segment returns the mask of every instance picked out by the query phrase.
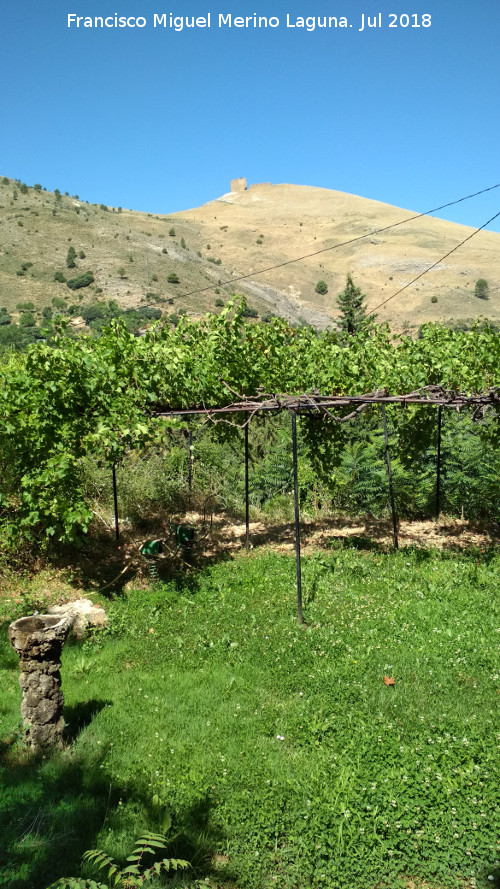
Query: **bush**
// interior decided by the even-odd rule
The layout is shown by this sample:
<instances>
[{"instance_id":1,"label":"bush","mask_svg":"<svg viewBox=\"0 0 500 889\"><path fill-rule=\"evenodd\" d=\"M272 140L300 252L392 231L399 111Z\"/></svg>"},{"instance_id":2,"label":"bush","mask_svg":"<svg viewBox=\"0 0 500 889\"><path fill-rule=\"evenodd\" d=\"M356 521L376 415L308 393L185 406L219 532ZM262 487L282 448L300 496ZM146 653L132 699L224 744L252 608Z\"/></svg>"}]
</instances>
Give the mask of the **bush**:
<instances>
[{"instance_id":1,"label":"bush","mask_svg":"<svg viewBox=\"0 0 500 889\"><path fill-rule=\"evenodd\" d=\"M81 315L87 324L97 319L104 319L106 312L105 307L102 303L100 304L94 304L83 307L81 311Z\"/></svg>"},{"instance_id":2,"label":"bush","mask_svg":"<svg viewBox=\"0 0 500 889\"><path fill-rule=\"evenodd\" d=\"M66 258L66 264L67 268L74 268L76 264L75 262L76 252L73 246L69 246Z\"/></svg>"},{"instance_id":3,"label":"bush","mask_svg":"<svg viewBox=\"0 0 500 889\"><path fill-rule=\"evenodd\" d=\"M22 313L19 320L19 325L22 327L34 327L36 324L35 318L31 312L27 311Z\"/></svg>"},{"instance_id":4,"label":"bush","mask_svg":"<svg viewBox=\"0 0 500 889\"><path fill-rule=\"evenodd\" d=\"M84 253L83 249L79 251L78 256L80 259L84 259L86 256L85 251Z\"/></svg>"},{"instance_id":5,"label":"bush","mask_svg":"<svg viewBox=\"0 0 500 889\"><path fill-rule=\"evenodd\" d=\"M169 236L171 237L175 237L175 228L171 227L169 231Z\"/></svg>"},{"instance_id":6,"label":"bush","mask_svg":"<svg viewBox=\"0 0 500 889\"><path fill-rule=\"evenodd\" d=\"M139 315L139 317L150 320L159 320L162 314L160 309L152 307L146 306L137 310Z\"/></svg>"},{"instance_id":7,"label":"bush","mask_svg":"<svg viewBox=\"0 0 500 889\"><path fill-rule=\"evenodd\" d=\"M60 297L54 297L52 300L52 306L57 309L61 310L65 310L66 308L66 300Z\"/></svg>"},{"instance_id":8,"label":"bush","mask_svg":"<svg viewBox=\"0 0 500 889\"><path fill-rule=\"evenodd\" d=\"M81 275L74 278L70 279L66 282L67 286L68 287L73 290L83 288L88 286L94 282L94 275L90 272L86 272Z\"/></svg>"},{"instance_id":9,"label":"bush","mask_svg":"<svg viewBox=\"0 0 500 889\"><path fill-rule=\"evenodd\" d=\"M16 308L20 311L25 311L29 312L33 310L34 310L35 307L33 302L29 301L25 302L21 302L17 304L16 303Z\"/></svg>"},{"instance_id":10,"label":"bush","mask_svg":"<svg viewBox=\"0 0 500 889\"><path fill-rule=\"evenodd\" d=\"M257 318L259 314L257 310L256 309L252 307L247 305L242 308L242 312L241 313L243 317L250 318Z\"/></svg>"},{"instance_id":11,"label":"bush","mask_svg":"<svg viewBox=\"0 0 500 889\"><path fill-rule=\"evenodd\" d=\"M176 273L170 273L167 278L168 283L176 284L180 283L180 279Z\"/></svg>"},{"instance_id":12,"label":"bush","mask_svg":"<svg viewBox=\"0 0 500 889\"><path fill-rule=\"evenodd\" d=\"M438 297L434 295L430 298L431 303L435 303L434 304L438 302Z\"/></svg>"},{"instance_id":13,"label":"bush","mask_svg":"<svg viewBox=\"0 0 500 889\"><path fill-rule=\"evenodd\" d=\"M223 302L225 301L220 298L219 298L215 300L215 306L218 307L224 307L225 303Z\"/></svg>"},{"instance_id":14,"label":"bush","mask_svg":"<svg viewBox=\"0 0 500 889\"><path fill-rule=\"evenodd\" d=\"M481 278L476 281L474 294L477 298L484 299L484 300L489 299L489 287L488 283L485 279Z\"/></svg>"},{"instance_id":15,"label":"bush","mask_svg":"<svg viewBox=\"0 0 500 889\"><path fill-rule=\"evenodd\" d=\"M328 292L328 287L325 281L323 280L319 280L316 285L315 288L315 292L319 294L324 295Z\"/></svg>"}]
</instances>

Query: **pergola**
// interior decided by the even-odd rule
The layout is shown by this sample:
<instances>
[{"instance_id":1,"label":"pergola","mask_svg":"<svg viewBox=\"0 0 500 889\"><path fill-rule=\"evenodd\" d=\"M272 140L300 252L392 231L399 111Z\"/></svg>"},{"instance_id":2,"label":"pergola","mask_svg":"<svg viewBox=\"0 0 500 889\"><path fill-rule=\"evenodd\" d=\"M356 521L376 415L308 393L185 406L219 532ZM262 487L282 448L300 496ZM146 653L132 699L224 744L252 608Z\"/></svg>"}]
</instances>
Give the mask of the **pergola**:
<instances>
[{"instance_id":1,"label":"pergola","mask_svg":"<svg viewBox=\"0 0 500 889\"><path fill-rule=\"evenodd\" d=\"M252 397L240 396L225 384L231 394L238 399L224 405L208 406L204 404L187 408L174 408L168 405L157 404L147 409L151 418L198 417L215 424L223 422L244 430L245 470L245 524L246 528L245 545L248 553L250 539L249 530L249 445L248 432L252 418L258 414L288 411L291 415L294 499L295 546L297 589L297 607L299 623L303 624L300 546L300 526L297 465L297 415L316 415L338 424L353 420L369 407L376 405L381 407L383 425L390 506L392 518L394 547L398 549L398 527L393 490L385 405L414 405L437 407L436 522L440 511L441 431L442 408L452 408L458 411L464 408L473 409L473 419L481 419L489 408L500 408L500 387L493 387L481 393L469 394L435 385L426 386L406 394L391 395L384 389L359 395L323 395L316 391L301 395L259 393ZM116 535L119 535L116 478L113 466L113 485ZM191 476L191 446L189 452ZM238 423L238 416L243 419Z\"/></svg>"}]
</instances>

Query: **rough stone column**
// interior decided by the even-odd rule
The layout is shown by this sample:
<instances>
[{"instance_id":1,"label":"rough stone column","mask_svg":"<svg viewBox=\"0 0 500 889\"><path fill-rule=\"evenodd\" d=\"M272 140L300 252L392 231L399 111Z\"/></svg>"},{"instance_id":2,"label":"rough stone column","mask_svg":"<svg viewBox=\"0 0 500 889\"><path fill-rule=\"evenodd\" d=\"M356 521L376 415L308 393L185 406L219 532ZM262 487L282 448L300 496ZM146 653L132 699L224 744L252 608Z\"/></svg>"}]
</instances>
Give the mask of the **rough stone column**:
<instances>
[{"instance_id":1,"label":"rough stone column","mask_svg":"<svg viewBox=\"0 0 500 889\"><path fill-rule=\"evenodd\" d=\"M35 615L21 618L9 625L8 634L11 644L20 656L20 674L19 683L23 692L21 711L26 742L33 752L42 753L61 744L64 723L62 714L63 704L63 695L61 691L60 660L62 648L70 628L70 622L64 617L49 615Z\"/></svg>"}]
</instances>

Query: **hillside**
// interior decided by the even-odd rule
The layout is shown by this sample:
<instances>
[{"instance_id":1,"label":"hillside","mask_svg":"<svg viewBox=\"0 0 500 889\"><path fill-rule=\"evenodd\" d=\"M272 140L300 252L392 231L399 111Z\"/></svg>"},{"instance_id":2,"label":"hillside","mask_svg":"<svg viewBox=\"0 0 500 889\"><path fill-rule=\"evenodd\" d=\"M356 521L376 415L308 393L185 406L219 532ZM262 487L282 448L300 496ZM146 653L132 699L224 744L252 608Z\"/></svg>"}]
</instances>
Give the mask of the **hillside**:
<instances>
[{"instance_id":1,"label":"hillside","mask_svg":"<svg viewBox=\"0 0 500 889\"><path fill-rule=\"evenodd\" d=\"M368 296L368 307L374 307L405 285L474 230L427 216L371 236L370 233L411 216L411 211L331 190L293 185L255 184L246 189L235 183L235 190L200 207L166 217L85 203L76 196L53 193L4 178L0 183L0 272L1 304L17 321L20 310L15 307L31 301L36 316L57 298L71 306L75 324L81 308L98 300L115 300L123 309L146 305L159 307L166 315L183 311L196 315L215 310L235 292L244 294L261 317L274 312L294 322L305 321L324 328L336 318L336 295L343 289L347 271ZM415 328L425 320L473 319L479 315L500 321L500 233L482 232L378 312L378 320L388 320L395 329ZM90 286L73 291L53 278L56 273L69 278L91 271L95 281ZM474 297L474 284L481 277L489 283L489 300ZM311 255L340 243L367 234L363 239L337 249ZM318 295L314 287L320 278L328 284L328 294ZM67 269L68 247L75 248L75 268ZM243 275L251 276L233 284L223 283ZM259 270L282 264L280 268L257 274ZM294 258L309 255L303 261L290 263ZM178 283L167 280L177 275Z\"/></svg>"}]
</instances>

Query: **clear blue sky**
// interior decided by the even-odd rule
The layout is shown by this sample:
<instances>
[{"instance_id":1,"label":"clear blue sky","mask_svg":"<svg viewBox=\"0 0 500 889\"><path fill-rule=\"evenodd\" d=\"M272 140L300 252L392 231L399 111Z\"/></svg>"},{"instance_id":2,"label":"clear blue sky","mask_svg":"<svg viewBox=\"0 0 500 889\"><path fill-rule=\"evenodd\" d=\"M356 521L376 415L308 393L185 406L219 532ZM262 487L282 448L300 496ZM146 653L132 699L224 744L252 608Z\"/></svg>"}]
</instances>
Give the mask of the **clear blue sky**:
<instances>
[{"instance_id":1,"label":"clear blue sky","mask_svg":"<svg viewBox=\"0 0 500 889\"><path fill-rule=\"evenodd\" d=\"M173 0L173 5L156 5L150 0L52 0L48 3L30 1L4 4L1 23L0 58L3 85L0 112L2 132L0 174L78 195L85 200L155 213L168 213L200 205L228 191L230 178L245 176L249 183L269 181L328 187L389 203L420 212L500 182L500 52L500 3L496 0L416 0L395 3L349 0L311 2L260 0L232 5L222 0ZM435 215L477 227L500 210L500 189ZM115 16L145 17L146 28L67 28L67 16ZM211 28L176 30L153 26L154 13L181 16L211 16ZM237 16L256 15L279 18L279 28L219 28L219 14ZM345 16L352 28L286 28L287 13L292 24L300 16ZM389 28L391 12L421 26ZM367 28L367 21L381 12L382 28ZM431 15L431 27L422 27L422 15ZM489 229L500 231L500 218Z\"/></svg>"}]
</instances>

